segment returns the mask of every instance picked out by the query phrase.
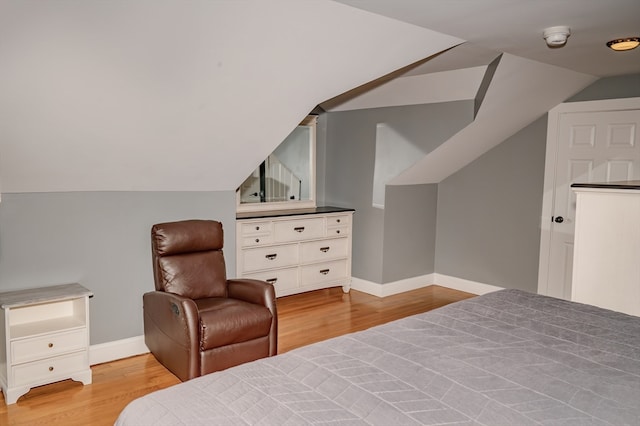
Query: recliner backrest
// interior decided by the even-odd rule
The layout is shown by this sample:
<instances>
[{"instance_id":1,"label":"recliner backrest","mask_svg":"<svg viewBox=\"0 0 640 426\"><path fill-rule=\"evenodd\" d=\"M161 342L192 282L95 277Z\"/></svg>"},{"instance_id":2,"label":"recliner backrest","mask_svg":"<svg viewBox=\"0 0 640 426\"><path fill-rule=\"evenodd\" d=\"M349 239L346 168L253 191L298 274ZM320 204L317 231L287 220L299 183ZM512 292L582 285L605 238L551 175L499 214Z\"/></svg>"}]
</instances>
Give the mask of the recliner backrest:
<instances>
[{"instance_id":1,"label":"recliner backrest","mask_svg":"<svg viewBox=\"0 0 640 426\"><path fill-rule=\"evenodd\" d=\"M170 222L153 225L151 232L153 265L155 286L156 290L174 293L193 299L197 299L209 297L227 297L226 270L223 253L223 231L221 223L213 220L184 220L186 221Z\"/></svg>"}]
</instances>

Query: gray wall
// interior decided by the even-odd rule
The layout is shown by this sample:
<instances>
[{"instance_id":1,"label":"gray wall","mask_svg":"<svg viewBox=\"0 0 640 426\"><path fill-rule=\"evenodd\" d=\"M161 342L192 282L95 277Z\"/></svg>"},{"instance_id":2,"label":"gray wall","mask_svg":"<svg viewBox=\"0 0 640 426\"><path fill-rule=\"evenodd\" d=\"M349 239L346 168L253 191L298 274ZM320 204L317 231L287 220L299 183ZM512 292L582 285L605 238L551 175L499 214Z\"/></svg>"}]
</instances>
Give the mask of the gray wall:
<instances>
[{"instance_id":1,"label":"gray wall","mask_svg":"<svg viewBox=\"0 0 640 426\"><path fill-rule=\"evenodd\" d=\"M378 122L389 123L427 150L433 149L470 121L473 113L472 101L401 107L323 114L318 121L318 199L328 204L355 208L353 275L379 284L435 271L475 281L535 290L537 275L541 181L544 161L539 155L544 149L546 130L543 117L438 186L424 185L387 188L385 211L371 207L376 128ZM79 281L96 294L91 301L91 344L99 344L142 334L141 295L153 288L150 254L149 229L153 223L190 218L210 218L222 221L225 229L225 255L230 276L235 269L235 193L231 191L216 192L95 192L2 194L0 205L0 291ZM571 99L578 100L640 96L640 75L600 80ZM437 197L437 222L435 215Z\"/></svg>"},{"instance_id":2,"label":"gray wall","mask_svg":"<svg viewBox=\"0 0 640 426\"><path fill-rule=\"evenodd\" d=\"M636 97L640 97L640 74L633 74L624 76L602 78L569 99L566 102L597 100Z\"/></svg>"},{"instance_id":3,"label":"gray wall","mask_svg":"<svg viewBox=\"0 0 640 426\"><path fill-rule=\"evenodd\" d=\"M407 138L425 144L425 152L430 151L471 120L473 107L465 104L453 103L327 113L325 187L325 202L355 208L353 255L353 275L379 284L434 272L497 286L536 291L539 251L540 227L546 134L546 115L540 118L435 187L428 186L387 187L385 210L373 208L371 203L375 150L375 125L384 122L403 132ZM600 79L567 101L578 101L640 96L640 74ZM432 216L436 207L437 217Z\"/></svg>"},{"instance_id":4,"label":"gray wall","mask_svg":"<svg viewBox=\"0 0 640 426\"><path fill-rule=\"evenodd\" d=\"M473 117L473 101L458 101L447 103L383 108L327 113L325 183L325 200L327 204L355 208L353 239L353 276L373 282L382 283L410 277L403 267L412 264L411 271L419 270L423 273L434 272L428 266L434 259L432 242L416 242L409 259L403 258L404 251L385 250L385 236L396 232L400 235L406 235L410 230L404 227L416 224L412 222L402 222L401 217L414 218L417 210L428 211L435 207L435 196L430 188L409 188L406 193L398 189L386 192L391 198L386 204L384 210L372 207L372 197L376 142L376 124L386 123L425 152L430 152L470 122ZM427 237L435 225L435 216L423 215L420 219L420 235ZM396 248L399 244L391 238L387 240ZM421 269L416 266L420 260L426 263ZM414 202L404 202L415 196ZM388 222L385 218L387 214L391 215ZM426 208L425 203L434 206Z\"/></svg>"},{"instance_id":5,"label":"gray wall","mask_svg":"<svg viewBox=\"0 0 640 426\"><path fill-rule=\"evenodd\" d=\"M218 192L90 192L3 194L0 204L0 291L13 290L73 282L78 282L94 292L94 296L90 301L91 345L142 335L142 293L154 290L150 252L150 229L153 223L193 218L221 220L225 231L227 271L235 271L235 191Z\"/></svg>"},{"instance_id":6,"label":"gray wall","mask_svg":"<svg viewBox=\"0 0 640 426\"><path fill-rule=\"evenodd\" d=\"M469 280L509 288L517 288L533 292L537 292L540 230L540 217L542 209L544 158L546 147L546 119L545 115L438 185L438 202L436 260L435 266L436 272ZM600 79L567 101L586 101L640 96L640 74Z\"/></svg>"},{"instance_id":7,"label":"gray wall","mask_svg":"<svg viewBox=\"0 0 640 426\"><path fill-rule=\"evenodd\" d=\"M383 267L382 282L385 283L423 275L433 273L436 249L436 223L438 188L436 184L387 186L384 223L383 258Z\"/></svg>"},{"instance_id":8,"label":"gray wall","mask_svg":"<svg viewBox=\"0 0 640 426\"><path fill-rule=\"evenodd\" d=\"M542 201L544 174L545 142L547 119L545 115L442 182L438 186L437 236L435 269L438 273L502 287L536 291L540 233L539 225Z\"/></svg>"}]
</instances>

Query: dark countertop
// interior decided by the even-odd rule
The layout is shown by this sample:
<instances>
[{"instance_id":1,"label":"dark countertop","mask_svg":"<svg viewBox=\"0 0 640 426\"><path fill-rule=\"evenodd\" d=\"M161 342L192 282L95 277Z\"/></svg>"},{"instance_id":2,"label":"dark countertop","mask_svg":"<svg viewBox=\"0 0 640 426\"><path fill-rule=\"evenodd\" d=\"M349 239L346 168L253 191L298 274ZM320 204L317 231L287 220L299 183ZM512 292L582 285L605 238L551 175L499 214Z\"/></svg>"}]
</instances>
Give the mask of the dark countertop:
<instances>
[{"instance_id":1,"label":"dark countertop","mask_svg":"<svg viewBox=\"0 0 640 426\"><path fill-rule=\"evenodd\" d=\"M349 212L355 211L355 209L330 206L320 206L314 208L294 209L248 212L240 212L236 213L236 219L247 219L264 218L288 216L303 215L332 213Z\"/></svg>"},{"instance_id":2,"label":"dark countertop","mask_svg":"<svg viewBox=\"0 0 640 426\"><path fill-rule=\"evenodd\" d=\"M623 181L604 183L575 183L570 186L573 188L589 188L612 189L621 189L636 190L640 190L640 180L634 180L630 181Z\"/></svg>"}]
</instances>

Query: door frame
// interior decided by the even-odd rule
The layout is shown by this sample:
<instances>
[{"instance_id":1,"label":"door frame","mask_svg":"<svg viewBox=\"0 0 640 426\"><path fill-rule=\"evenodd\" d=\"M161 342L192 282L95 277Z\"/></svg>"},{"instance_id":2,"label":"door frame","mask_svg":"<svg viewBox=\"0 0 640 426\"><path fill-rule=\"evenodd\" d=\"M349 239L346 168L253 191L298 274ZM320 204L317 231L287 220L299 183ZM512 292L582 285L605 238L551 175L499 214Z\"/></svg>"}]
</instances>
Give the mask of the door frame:
<instances>
[{"instance_id":1,"label":"door frame","mask_svg":"<svg viewBox=\"0 0 640 426\"><path fill-rule=\"evenodd\" d=\"M548 295L549 283L549 262L551 246L552 218L554 210L555 190L558 144L559 124L561 115L567 113L630 110L640 109L640 97L573 102L567 102L559 104L548 112L548 118L544 180L542 210L540 222L541 233L538 280L538 294Z\"/></svg>"}]
</instances>

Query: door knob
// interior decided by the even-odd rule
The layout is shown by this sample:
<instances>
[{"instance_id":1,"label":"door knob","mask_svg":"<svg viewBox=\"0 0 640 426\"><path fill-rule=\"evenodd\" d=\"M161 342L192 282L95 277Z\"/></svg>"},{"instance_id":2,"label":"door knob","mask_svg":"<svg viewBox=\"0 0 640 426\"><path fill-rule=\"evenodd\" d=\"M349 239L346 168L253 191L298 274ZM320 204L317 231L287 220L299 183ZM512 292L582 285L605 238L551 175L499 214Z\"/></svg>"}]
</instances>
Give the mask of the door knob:
<instances>
[{"instance_id":1,"label":"door knob","mask_svg":"<svg viewBox=\"0 0 640 426\"><path fill-rule=\"evenodd\" d=\"M557 223L563 223L564 219L562 216L558 216L554 218L554 221Z\"/></svg>"}]
</instances>

